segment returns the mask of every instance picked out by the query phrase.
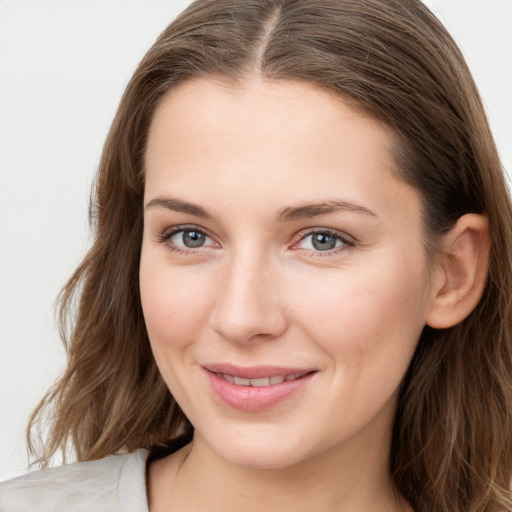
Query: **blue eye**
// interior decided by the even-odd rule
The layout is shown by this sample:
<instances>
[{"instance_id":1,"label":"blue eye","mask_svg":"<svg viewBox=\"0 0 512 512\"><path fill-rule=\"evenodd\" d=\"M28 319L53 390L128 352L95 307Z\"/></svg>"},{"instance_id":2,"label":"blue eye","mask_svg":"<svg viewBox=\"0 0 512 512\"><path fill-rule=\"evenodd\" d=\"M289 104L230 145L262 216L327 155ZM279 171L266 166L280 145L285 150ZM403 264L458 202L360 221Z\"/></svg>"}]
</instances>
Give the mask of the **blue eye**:
<instances>
[{"instance_id":1,"label":"blue eye","mask_svg":"<svg viewBox=\"0 0 512 512\"><path fill-rule=\"evenodd\" d=\"M353 242L346 237L342 236L342 234L329 231L318 231L305 235L298 244L300 248L317 252L325 252L344 247L349 247L353 246Z\"/></svg>"},{"instance_id":2,"label":"blue eye","mask_svg":"<svg viewBox=\"0 0 512 512\"><path fill-rule=\"evenodd\" d=\"M190 227L177 227L171 231L163 234L158 238L159 241L166 244L170 250L179 251L185 251L189 250L200 249L203 247L209 247L216 246L216 243L200 229L192 226Z\"/></svg>"},{"instance_id":3,"label":"blue eye","mask_svg":"<svg viewBox=\"0 0 512 512\"><path fill-rule=\"evenodd\" d=\"M175 245L184 247L189 248L198 248L203 246L209 238L203 232L193 229L188 230L183 230L176 232L169 238Z\"/></svg>"}]
</instances>

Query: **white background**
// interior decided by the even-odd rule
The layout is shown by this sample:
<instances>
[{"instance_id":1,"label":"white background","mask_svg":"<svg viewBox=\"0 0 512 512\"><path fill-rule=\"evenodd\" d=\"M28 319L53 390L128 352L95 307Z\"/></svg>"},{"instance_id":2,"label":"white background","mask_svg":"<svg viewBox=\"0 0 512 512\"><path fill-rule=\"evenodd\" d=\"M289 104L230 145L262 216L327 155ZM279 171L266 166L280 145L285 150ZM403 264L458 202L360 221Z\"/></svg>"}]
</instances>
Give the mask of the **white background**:
<instances>
[{"instance_id":1,"label":"white background","mask_svg":"<svg viewBox=\"0 0 512 512\"><path fill-rule=\"evenodd\" d=\"M137 63L160 32L189 1L183 0L0 0L0 481L27 471L27 459L24 438L27 419L32 409L63 367L64 353L54 325L53 304L56 295L84 253L89 241L87 218L88 198L92 178L99 161L102 145L122 92ZM512 0L429 0L425 1L442 20L461 46L480 88L506 169L512 173Z\"/></svg>"}]
</instances>

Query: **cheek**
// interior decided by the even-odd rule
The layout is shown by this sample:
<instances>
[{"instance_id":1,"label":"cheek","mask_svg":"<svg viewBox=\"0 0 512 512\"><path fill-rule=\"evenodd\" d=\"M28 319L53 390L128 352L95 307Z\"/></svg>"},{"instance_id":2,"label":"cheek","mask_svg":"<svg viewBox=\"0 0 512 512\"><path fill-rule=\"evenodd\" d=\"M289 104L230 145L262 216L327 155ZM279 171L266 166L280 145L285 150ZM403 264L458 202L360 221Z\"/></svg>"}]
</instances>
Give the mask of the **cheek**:
<instances>
[{"instance_id":1,"label":"cheek","mask_svg":"<svg viewBox=\"0 0 512 512\"><path fill-rule=\"evenodd\" d=\"M212 302L208 281L201 278L200 273L191 273L190 269L170 268L163 265L152 265L142 260L140 274L140 284L141 298L145 321L151 343L154 349L160 349L164 350L184 348L196 338L199 331L204 325Z\"/></svg>"},{"instance_id":2,"label":"cheek","mask_svg":"<svg viewBox=\"0 0 512 512\"><path fill-rule=\"evenodd\" d=\"M340 363L350 365L352 370L360 364L368 364L374 358L376 363L381 361L385 364L400 359L400 365L406 364L412 355L424 325L428 303L425 267L416 263L402 259L397 261L382 261L380 265L366 266L363 271L353 268L342 271L324 281L319 280L313 288L310 282L305 282L302 290L294 294L297 302L295 309L299 314L295 317L323 349Z\"/></svg>"}]
</instances>

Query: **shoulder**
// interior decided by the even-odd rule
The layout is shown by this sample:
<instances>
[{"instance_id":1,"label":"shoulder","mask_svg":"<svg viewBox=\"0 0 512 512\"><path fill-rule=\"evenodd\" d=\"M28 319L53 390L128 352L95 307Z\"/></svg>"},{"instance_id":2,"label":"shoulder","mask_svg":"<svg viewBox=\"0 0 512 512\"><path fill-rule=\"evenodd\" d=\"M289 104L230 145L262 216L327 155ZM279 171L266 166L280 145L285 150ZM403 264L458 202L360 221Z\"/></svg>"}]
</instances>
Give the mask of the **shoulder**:
<instances>
[{"instance_id":1,"label":"shoulder","mask_svg":"<svg viewBox=\"0 0 512 512\"><path fill-rule=\"evenodd\" d=\"M147 512L146 486L145 482L146 462L149 452L144 449L129 454L111 456L100 460L75 463L33 472L0 484L0 512L64 512L68 511L79 512L119 512Z\"/></svg>"}]
</instances>

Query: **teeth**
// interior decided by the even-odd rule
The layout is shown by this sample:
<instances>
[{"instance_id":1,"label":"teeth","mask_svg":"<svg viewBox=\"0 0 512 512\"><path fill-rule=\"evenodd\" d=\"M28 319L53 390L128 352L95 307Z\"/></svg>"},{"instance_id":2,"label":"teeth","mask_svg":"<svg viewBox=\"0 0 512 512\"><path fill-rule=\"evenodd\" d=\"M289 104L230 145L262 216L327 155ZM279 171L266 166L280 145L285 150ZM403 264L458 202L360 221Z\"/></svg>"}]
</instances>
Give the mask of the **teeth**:
<instances>
[{"instance_id":1,"label":"teeth","mask_svg":"<svg viewBox=\"0 0 512 512\"><path fill-rule=\"evenodd\" d=\"M251 387L252 386L258 387L265 386L269 386L270 384L270 378L259 378L257 379L249 379Z\"/></svg>"},{"instance_id":2,"label":"teeth","mask_svg":"<svg viewBox=\"0 0 512 512\"><path fill-rule=\"evenodd\" d=\"M250 379L243 378L226 374L217 374L225 380L236 385L243 386L261 387L270 385L279 384L285 381L292 381L297 379L306 374L303 373L293 374L295 375L281 376L276 376L260 378Z\"/></svg>"},{"instance_id":3,"label":"teeth","mask_svg":"<svg viewBox=\"0 0 512 512\"><path fill-rule=\"evenodd\" d=\"M295 380L303 375L302 373L297 373L299 374L290 375L286 376L285 380L288 381L290 381Z\"/></svg>"}]
</instances>

